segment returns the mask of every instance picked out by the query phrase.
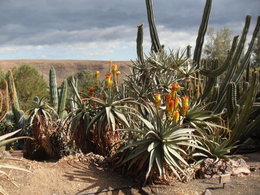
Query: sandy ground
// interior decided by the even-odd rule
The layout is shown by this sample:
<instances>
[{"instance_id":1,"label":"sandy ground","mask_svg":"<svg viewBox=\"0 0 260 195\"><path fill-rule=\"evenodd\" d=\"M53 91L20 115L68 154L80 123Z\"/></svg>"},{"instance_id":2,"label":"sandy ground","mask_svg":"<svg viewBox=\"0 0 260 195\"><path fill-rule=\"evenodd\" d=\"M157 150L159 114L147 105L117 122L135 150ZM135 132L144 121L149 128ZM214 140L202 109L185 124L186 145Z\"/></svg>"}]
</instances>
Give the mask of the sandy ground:
<instances>
[{"instance_id":1,"label":"sandy ground","mask_svg":"<svg viewBox=\"0 0 260 195\"><path fill-rule=\"evenodd\" d=\"M256 167L257 170L249 176L243 177L232 177L230 183L226 185L224 189L222 187L218 182L218 178L212 179L203 179L194 180L188 183L176 183L172 185L154 185L143 188L138 188L135 183L131 178L124 177L110 170L106 170L101 167L94 165L87 160L83 160L79 161L78 158L73 157L62 159L57 162L42 162L32 161L25 159L16 160L4 159L0 160L0 163L7 163L25 168L31 171L31 173L13 170L7 171L10 178L10 181L3 176L0 177L0 185L11 195L61 195L66 194L71 195L76 194L80 195L91 194L154 194L177 195L196 195L200 194L207 189L211 190L212 195L231 195L235 194L260 195L260 152L258 153L243 156L247 161L250 166Z\"/></svg>"}]
</instances>

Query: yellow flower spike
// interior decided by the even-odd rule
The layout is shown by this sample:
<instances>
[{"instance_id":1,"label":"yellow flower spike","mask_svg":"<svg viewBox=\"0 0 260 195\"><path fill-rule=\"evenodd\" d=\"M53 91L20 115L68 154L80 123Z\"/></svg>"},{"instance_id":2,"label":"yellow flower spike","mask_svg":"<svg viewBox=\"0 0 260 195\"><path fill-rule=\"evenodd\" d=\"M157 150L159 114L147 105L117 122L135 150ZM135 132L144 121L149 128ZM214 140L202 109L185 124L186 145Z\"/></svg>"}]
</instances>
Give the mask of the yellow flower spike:
<instances>
[{"instance_id":1,"label":"yellow flower spike","mask_svg":"<svg viewBox=\"0 0 260 195\"><path fill-rule=\"evenodd\" d=\"M111 76L107 74L106 77L105 84L106 88L108 88L112 87L113 83Z\"/></svg>"},{"instance_id":2,"label":"yellow flower spike","mask_svg":"<svg viewBox=\"0 0 260 195\"><path fill-rule=\"evenodd\" d=\"M166 110L168 110L170 101L172 100L172 94L168 93L170 94L167 94L165 103L166 105Z\"/></svg>"},{"instance_id":3,"label":"yellow flower spike","mask_svg":"<svg viewBox=\"0 0 260 195\"><path fill-rule=\"evenodd\" d=\"M157 93L158 94L154 94L154 103L157 109L158 109L161 104L161 94Z\"/></svg>"},{"instance_id":4,"label":"yellow flower spike","mask_svg":"<svg viewBox=\"0 0 260 195\"><path fill-rule=\"evenodd\" d=\"M96 71L95 76L98 77L99 77L100 73L100 71Z\"/></svg>"},{"instance_id":5,"label":"yellow flower spike","mask_svg":"<svg viewBox=\"0 0 260 195\"><path fill-rule=\"evenodd\" d=\"M174 110L177 111L178 110L179 102L179 98L176 96L174 101L175 105L174 106Z\"/></svg>"},{"instance_id":6,"label":"yellow flower spike","mask_svg":"<svg viewBox=\"0 0 260 195\"><path fill-rule=\"evenodd\" d=\"M112 67L112 73L115 74L116 74L117 70L118 72L118 68L117 64L113 64Z\"/></svg>"},{"instance_id":7,"label":"yellow flower spike","mask_svg":"<svg viewBox=\"0 0 260 195\"><path fill-rule=\"evenodd\" d=\"M116 72L116 77L115 75L116 79L116 85L119 85L119 76L121 73L118 69Z\"/></svg>"},{"instance_id":8,"label":"yellow flower spike","mask_svg":"<svg viewBox=\"0 0 260 195\"><path fill-rule=\"evenodd\" d=\"M178 91L180 89L180 85L177 83L173 83L172 86L172 91Z\"/></svg>"},{"instance_id":9,"label":"yellow flower spike","mask_svg":"<svg viewBox=\"0 0 260 195\"><path fill-rule=\"evenodd\" d=\"M187 112L189 108L189 97L188 96L184 96L182 99L182 112L183 116L186 116Z\"/></svg>"},{"instance_id":10,"label":"yellow flower spike","mask_svg":"<svg viewBox=\"0 0 260 195\"><path fill-rule=\"evenodd\" d=\"M177 123L178 123L180 119L180 115L178 111L174 111L173 118L174 122Z\"/></svg>"},{"instance_id":11,"label":"yellow flower spike","mask_svg":"<svg viewBox=\"0 0 260 195\"><path fill-rule=\"evenodd\" d=\"M174 101L172 100L170 100L169 103L167 110L167 116L171 118L173 116L174 108Z\"/></svg>"},{"instance_id":12,"label":"yellow flower spike","mask_svg":"<svg viewBox=\"0 0 260 195\"><path fill-rule=\"evenodd\" d=\"M171 93L172 95L172 99L175 100L177 96L177 92L180 88L180 85L177 83L173 83L172 85L172 89Z\"/></svg>"},{"instance_id":13,"label":"yellow flower spike","mask_svg":"<svg viewBox=\"0 0 260 195\"><path fill-rule=\"evenodd\" d=\"M95 75L96 79L96 85L99 86L99 81L100 71L96 71Z\"/></svg>"}]
</instances>

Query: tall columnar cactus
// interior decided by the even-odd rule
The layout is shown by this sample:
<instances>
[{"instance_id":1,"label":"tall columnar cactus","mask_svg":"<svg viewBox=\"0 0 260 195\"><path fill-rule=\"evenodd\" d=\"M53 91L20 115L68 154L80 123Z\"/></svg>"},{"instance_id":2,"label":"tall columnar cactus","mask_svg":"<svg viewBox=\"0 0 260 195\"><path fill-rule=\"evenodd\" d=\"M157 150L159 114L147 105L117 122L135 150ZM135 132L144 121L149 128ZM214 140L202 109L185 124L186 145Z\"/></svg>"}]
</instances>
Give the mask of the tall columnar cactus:
<instances>
[{"instance_id":1,"label":"tall columnar cactus","mask_svg":"<svg viewBox=\"0 0 260 195\"><path fill-rule=\"evenodd\" d=\"M56 72L53 66L50 70L49 75L49 82L50 94L50 98L51 104L55 110L58 110L58 92L57 87Z\"/></svg>"},{"instance_id":2,"label":"tall columnar cactus","mask_svg":"<svg viewBox=\"0 0 260 195\"><path fill-rule=\"evenodd\" d=\"M68 88L67 84L67 80L63 80L65 81L63 82L59 98L58 107L58 114L60 118L64 118L66 115L66 109L65 111L66 107L67 93L67 88Z\"/></svg>"},{"instance_id":3,"label":"tall columnar cactus","mask_svg":"<svg viewBox=\"0 0 260 195\"><path fill-rule=\"evenodd\" d=\"M71 111L75 111L78 107L76 101L77 103L77 98L75 93L74 92L71 96L71 98L69 99L71 110ZM78 78L76 76L72 76L71 82L71 86L72 84L77 90L78 84Z\"/></svg>"},{"instance_id":4,"label":"tall columnar cactus","mask_svg":"<svg viewBox=\"0 0 260 195\"><path fill-rule=\"evenodd\" d=\"M226 103L227 109L227 113L229 117L229 119L236 108L237 102L237 95L236 84L234 82L230 82L228 85L227 94L227 99Z\"/></svg>"},{"instance_id":5,"label":"tall columnar cactus","mask_svg":"<svg viewBox=\"0 0 260 195\"><path fill-rule=\"evenodd\" d=\"M217 68L212 70L208 70L202 69L201 68L200 73L210 80L209 78L216 78L224 73L225 73L225 78L221 81L219 95L217 99L215 97L214 102L216 102L215 106L211 108L215 113L219 113L225 108L226 104L226 96L229 82L235 82L233 83L237 84L241 81L241 77L244 71L248 65L251 52L252 52L253 44L256 38L256 36L259 31L260 22L260 18L258 17L257 25L256 26L248 48L245 55L241 61L242 52L244 48L249 27L251 18L250 16L247 16L245 22L245 23L241 37L238 42L238 36L234 37L230 52L229 53L225 61L221 66ZM204 99L206 94L211 94L209 93L208 92L208 87L207 89L204 93Z\"/></svg>"},{"instance_id":6,"label":"tall columnar cactus","mask_svg":"<svg viewBox=\"0 0 260 195\"><path fill-rule=\"evenodd\" d=\"M138 26L137 38L136 43L137 41L137 54L138 60L142 63L140 64L144 64L144 60L143 47L143 24L142 24Z\"/></svg>"},{"instance_id":7,"label":"tall columnar cactus","mask_svg":"<svg viewBox=\"0 0 260 195\"><path fill-rule=\"evenodd\" d=\"M155 23L154 15L153 10L153 1L151 0L146 0L147 15L149 24L150 34L151 39L152 43L152 51L156 52L156 53L162 50L162 47L160 43L158 35L157 30Z\"/></svg>"},{"instance_id":8,"label":"tall columnar cactus","mask_svg":"<svg viewBox=\"0 0 260 195\"><path fill-rule=\"evenodd\" d=\"M247 94L247 96L244 102L241 102L240 107L241 107L241 111L239 114L239 119L235 125L232 129L232 132L230 142L232 144L242 137L242 138L247 136L247 134L245 134L250 132L245 132L253 129L251 128L247 128L247 124L250 114L252 106L255 100L256 95L258 86L259 86L259 74L258 72L254 72L252 78L252 80L251 85L249 89L250 90L243 92ZM259 120L259 116L258 119L256 120ZM257 121L258 123L260 122L258 121Z\"/></svg>"},{"instance_id":9,"label":"tall columnar cactus","mask_svg":"<svg viewBox=\"0 0 260 195\"><path fill-rule=\"evenodd\" d=\"M211 10L212 0L207 0L204 8L204 12L202 18L201 24L199 30L196 42L195 50L194 51L193 62L197 67L198 69L200 66L200 60L202 52L203 45L204 41L204 39L207 29L209 18Z\"/></svg>"}]
</instances>

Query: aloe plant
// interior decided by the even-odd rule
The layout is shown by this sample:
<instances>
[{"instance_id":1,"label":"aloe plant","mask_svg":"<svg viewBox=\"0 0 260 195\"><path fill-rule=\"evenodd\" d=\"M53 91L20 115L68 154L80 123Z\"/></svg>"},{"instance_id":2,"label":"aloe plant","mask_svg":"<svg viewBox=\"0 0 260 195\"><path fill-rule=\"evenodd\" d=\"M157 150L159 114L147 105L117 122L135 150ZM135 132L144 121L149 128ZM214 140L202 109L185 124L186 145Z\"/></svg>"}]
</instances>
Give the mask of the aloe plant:
<instances>
[{"instance_id":1,"label":"aloe plant","mask_svg":"<svg viewBox=\"0 0 260 195\"><path fill-rule=\"evenodd\" d=\"M55 155L53 151L52 144L50 140L50 136L51 136L54 130L52 123L53 118L57 118L57 114L55 110L44 101L44 98L40 99L38 97L34 97L34 102L35 106L29 112L29 121L28 128L31 129L32 136L34 139L33 141L38 148L38 149L36 149L30 145L32 141L30 141L26 144L25 155L26 156L30 158L33 158L33 154L39 149L40 150L41 150L45 151L48 157L54 157Z\"/></svg>"},{"instance_id":2,"label":"aloe plant","mask_svg":"<svg viewBox=\"0 0 260 195\"><path fill-rule=\"evenodd\" d=\"M188 127L184 125L177 125L172 120L164 119L158 114L150 111L149 115L150 121L147 120L139 116L140 122L137 122L135 128L125 129L121 129L135 135L133 136L118 151L121 157L117 163L118 166L122 166L127 165L127 169L136 173L145 173L145 182L149 179L153 180L159 177L166 179L169 176L174 175L181 180L187 176L185 170L189 165L188 160L191 160L189 154L189 149L193 148L198 152L193 152L193 156L200 155L198 151L207 151L205 148L201 147L199 136L195 136L196 129Z\"/></svg>"},{"instance_id":3,"label":"aloe plant","mask_svg":"<svg viewBox=\"0 0 260 195\"><path fill-rule=\"evenodd\" d=\"M118 98L120 94L116 95L113 93L103 91L104 97L103 99L93 97L88 99L92 108L95 113L95 117L92 118L88 125L87 129L89 132L92 128L100 147L99 152L106 155L112 152L113 146L115 144L121 140L119 133L116 129L120 127L130 127L129 122L129 118L128 116L130 111L134 109L128 106L131 104L138 104L133 98L126 98L120 99Z\"/></svg>"},{"instance_id":4,"label":"aloe plant","mask_svg":"<svg viewBox=\"0 0 260 195\"><path fill-rule=\"evenodd\" d=\"M20 131L22 130L20 129L21 130L17 130L13 132L3 135L0 136L0 147L5 146L5 145L18 140L22 139L26 139L30 138L31 139L30 137L26 136L11 138L9 138L16 134ZM0 169L2 168L7 169L13 169L22 171L31 172L26 169L25 169L15 166L8 164L0 163ZM4 195L8 195L8 194L0 184L0 193ZM8 174L5 172L1 170L0 170L0 174L4 175L9 178Z\"/></svg>"},{"instance_id":5,"label":"aloe plant","mask_svg":"<svg viewBox=\"0 0 260 195\"><path fill-rule=\"evenodd\" d=\"M71 139L75 144L78 150L79 148L83 153L89 152L92 150L92 146L90 137L90 133L87 132L87 128L91 119L94 117L94 113L90 111L89 105L85 104L85 99L81 99L81 98L76 87L74 82L70 83L74 92L74 98L72 99L71 100L75 106L73 111L69 113L65 120L68 121L69 127L70 129Z\"/></svg>"}]
</instances>

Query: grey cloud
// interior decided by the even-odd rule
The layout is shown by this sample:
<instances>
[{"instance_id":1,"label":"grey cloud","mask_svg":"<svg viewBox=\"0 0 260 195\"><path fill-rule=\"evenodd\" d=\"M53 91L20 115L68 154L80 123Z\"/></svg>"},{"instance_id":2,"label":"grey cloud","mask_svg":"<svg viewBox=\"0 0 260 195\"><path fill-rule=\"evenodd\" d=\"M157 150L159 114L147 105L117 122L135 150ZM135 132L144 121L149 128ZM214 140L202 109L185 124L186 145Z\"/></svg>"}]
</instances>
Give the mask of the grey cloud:
<instances>
[{"instance_id":1,"label":"grey cloud","mask_svg":"<svg viewBox=\"0 0 260 195\"><path fill-rule=\"evenodd\" d=\"M102 41L118 39L126 41L135 40L136 30L136 26L141 23L144 23L147 31L147 23L145 5L145 0L7 0L0 0L0 44L5 45L49 45L63 43L89 42L94 41ZM199 25L205 0L154 0L156 23L173 31L187 31L195 34ZM259 14L260 6L259 0L214 0L210 22L210 26L219 25L236 27L237 24L243 23L246 14L251 14L254 18Z\"/></svg>"}]
</instances>

